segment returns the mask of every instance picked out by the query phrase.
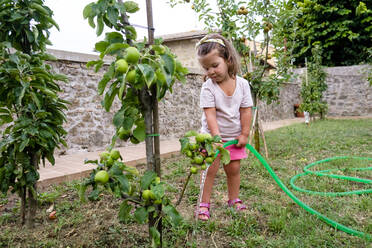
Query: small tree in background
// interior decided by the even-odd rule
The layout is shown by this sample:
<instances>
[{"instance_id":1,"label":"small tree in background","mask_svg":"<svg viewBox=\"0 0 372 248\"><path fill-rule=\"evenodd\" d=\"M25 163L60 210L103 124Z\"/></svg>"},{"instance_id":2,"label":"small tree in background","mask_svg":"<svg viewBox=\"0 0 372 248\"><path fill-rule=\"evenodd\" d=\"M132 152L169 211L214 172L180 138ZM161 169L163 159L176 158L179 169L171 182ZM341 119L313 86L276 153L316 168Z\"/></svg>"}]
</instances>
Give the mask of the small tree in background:
<instances>
[{"instance_id":1,"label":"small tree in background","mask_svg":"<svg viewBox=\"0 0 372 248\"><path fill-rule=\"evenodd\" d=\"M12 193L18 193L21 199L21 222L25 224L26 216L26 209L28 209L28 215L27 220L28 226L32 226L37 206L37 194L36 183L40 177L38 172L40 161L45 165L45 158L54 165L54 151L61 144L67 146L63 138L66 133L62 126L66 119L63 111L67 109L66 102L58 97L57 93L62 91L56 81L68 81L64 75L52 73L52 67L44 62L48 60L56 60L53 56L45 54L46 44L51 44L49 40L49 28L58 26L52 18L53 12L39 0L16 1L6 0L0 3L1 8L0 15L0 79L1 83L0 92L0 125L4 127L1 133L0 150L0 187L2 192L7 194L10 189Z\"/></svg>"},{"instance_id":2,"label":"small tree in background","mask_svg":"<svg viewBox=\"0 0 372 248\"><path fill-rule=\"evenodd\" d=\"M316 114L320 114L321 119L324 118L328 108L326 101L323 100L323 92L327 90L326 78L326 74L322 68L322 55L320 46L316 45L312 50L312 60L308 63L306 68L305 75L303 78L300 95L301 95L302 101L300 105L300 110L309 112L311 118Z\"/></svg>"}]
</instances>

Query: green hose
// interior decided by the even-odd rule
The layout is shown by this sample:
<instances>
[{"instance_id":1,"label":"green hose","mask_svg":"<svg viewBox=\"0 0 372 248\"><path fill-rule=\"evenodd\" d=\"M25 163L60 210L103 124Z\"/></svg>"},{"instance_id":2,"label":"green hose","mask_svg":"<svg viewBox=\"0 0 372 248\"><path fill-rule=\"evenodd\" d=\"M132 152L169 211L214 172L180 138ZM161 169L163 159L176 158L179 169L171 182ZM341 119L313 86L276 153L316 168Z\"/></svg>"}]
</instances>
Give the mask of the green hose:
<instances>
[{"instance_id":1,"label":"green hose","mask_svg":"<svg viewBox=\"0 0 372 248\"><path fill-rule=\"evenodd\" d=\"M303 202L294 195L283 183L275 173L266 161L251 145L247 144L246 148L252 152L264 166L282 190L297 204L310 213L316 215L320 219L337 229L345 232L352 235L358 236L364 238L368 240L372 240L372 235L364 233L353 229L343 225L329 218L318 212ZM226 147L235 144L237 144L238 140L233 140L225 143L222 147ZM315 173L307 169L315 165L314 163L306 167L306 173ZM317 163L321 163L327 161L332 160L331 158L326 160L322 160ZM317 173L322 173L330 171L330 170L326 171L322 171ZM371 180L367 180L367 183L370 183ZM369 191L363 193L371 193ZM339 157L333 159L339 159ZM337 174L333 176L338 176ZM367 179L362 179L365 180Z\"/></svg>"},{"instance_id":2,"label":"green hose","mask_svg":"<svg viewBox=\"0 0 372 248\"><path fill-rule=\"evenodd\" d=\"M299 187L295 185L295 181L300 177L307 175L325 176L333 178L359 182L359 183L372 184L372 180L354 177L340 175L334 174L328 174L327 172L335 171L339 171L342 169L333 169L317 171L312 171L308 169L319 164L335 160L344 159L370 160L372 160L372 158L358 157L342 156L344 157L336 157L328 158L323 160L317 161L308 165L304 169L304 173L299 174L291 178L290 184L295 190L306 193L315 195L330 196L342 196L356 194L361 194L372 193L372 189L359 190L343 192L320 192L308 190ZM365 168L355 168L347 169L350 171L359 171L372 170L372 167L367 167Z\"/></svg>"}]
</instances>

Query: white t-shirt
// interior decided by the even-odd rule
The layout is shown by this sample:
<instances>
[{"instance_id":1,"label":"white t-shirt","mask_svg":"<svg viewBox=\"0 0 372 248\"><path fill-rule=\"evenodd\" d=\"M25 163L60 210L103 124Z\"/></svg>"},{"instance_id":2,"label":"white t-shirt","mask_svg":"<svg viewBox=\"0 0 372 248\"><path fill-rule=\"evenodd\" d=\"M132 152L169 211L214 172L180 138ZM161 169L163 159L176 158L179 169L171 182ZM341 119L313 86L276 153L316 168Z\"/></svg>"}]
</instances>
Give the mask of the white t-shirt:
<instances>
[{"instance_id":1,"label":"white t-shirt","mask_svg":"<svg viewBox=\"0 0 372 248\"><path fill-rule=\"evenodd\" d=\"M216 118L222 140L232 140L237 138L241 134L240 111L240 107L252 107L253 103L251 95L250 88L248 81L238 76L236 78L236 87L232 96L227 96L217 83L215 83L210 79L203 83L200 96L200 107L205 108L216 107ZM200 131L203 133L210 133L205 114L203 111L202 120L202 126Z\"/></svg>"}]
</instances>

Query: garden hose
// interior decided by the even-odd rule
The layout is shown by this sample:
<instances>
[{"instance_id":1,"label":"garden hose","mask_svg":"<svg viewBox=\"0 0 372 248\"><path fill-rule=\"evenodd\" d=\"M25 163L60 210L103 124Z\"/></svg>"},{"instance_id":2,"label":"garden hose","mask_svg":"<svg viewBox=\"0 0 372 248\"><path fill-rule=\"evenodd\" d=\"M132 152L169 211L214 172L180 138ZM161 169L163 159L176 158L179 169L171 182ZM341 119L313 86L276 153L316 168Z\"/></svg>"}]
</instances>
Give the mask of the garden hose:
<instances>
[{"instance_id":1,"label":"garden hose","mask_svg":"<svg viewBox=\"0 0 372 248\"><path fill-rule=\"evenodd\" d=\"M328 174L328 172L344 170L353 171L361 171L372 170L372 167L344 169L333 169L317 171L312 171L308 169L319 164L335 160L344 159L370 160L372 160L372 158L360 157L343 156L341 157L335 157L329 158L312 163L304 167L304 173L299 174L291 178L290 184L295 190L306 193L315 195L330 196L342 196L356 194L361 194L372 193L372 189L358 190L343 192L320 192L308 190L299 187L294 184L296 180L300 177L307 175L325 176L333 178L347 180L361 183L372 184L372 180L355 177L346 176L334 174Z\"/></svg>"},{"instance_id":2,"label":"garden hose","mask_svg":"<svg viewBox=\"0 0 372 248\"><path fill-rule=\"evenodd\" d=\"M252 152L260 162L268 171L269 173L279 186L293 201L304 209L308 212L315 215L320 219L332 226L336 229L340 230L352 235L361 237L366 239L370 241L372 240L372 235L358 231L343 225L329 218L318 212L303 202L294 195L284 184L275 173L264 158L248 143L245 147ZM326 162L332 160L336 159L349 158L347 157L336 157L333 158L322 160L311 164L305 167L305 173L295 176L294 180L299 177L305 174L315 174L324 176L325 175L331 175L331 177L351 180L370 184L372 180L364 179L359 179L352 177L343 176L331 174L325 174L333 170L327 170L315 172L308 170L311 167L317 164ZM231 146L229 145L237 144L238 140L234 140L224 143L223 147ZM351 191L355 194L369 193L371 193L371 190L366 190L364 191L361 190L357 191ZM358 157L358 159L363 159L372 160L372 159L368 158L362 158ZM322 192L311 192L314 194L319 194ZM307 192L307 190L300 189L303 192ZM331 195L336 193L327 193Z\"/></svg>"}]
</instances>

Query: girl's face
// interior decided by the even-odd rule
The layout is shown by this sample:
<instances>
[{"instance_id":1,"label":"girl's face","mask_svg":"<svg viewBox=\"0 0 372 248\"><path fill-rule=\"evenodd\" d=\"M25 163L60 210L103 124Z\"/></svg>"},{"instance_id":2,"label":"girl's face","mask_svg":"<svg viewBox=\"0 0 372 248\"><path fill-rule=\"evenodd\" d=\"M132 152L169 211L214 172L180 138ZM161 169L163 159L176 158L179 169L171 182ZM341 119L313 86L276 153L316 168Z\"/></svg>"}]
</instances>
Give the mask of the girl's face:
<instances>
[{"instance_id":1,"label":"girl's face","mask_svg":"<svg viewBox=\"0 0 372 248\"><path fill-rule=\"evenodd\" d=\"M212 51L205 55L198 58L199 62L205 71L207 76L217 83L221 83L229 79L230 78L228 72L228 66L224 59L220 57L217 50L213 49Z\"/></svg>"}]
</instances>

